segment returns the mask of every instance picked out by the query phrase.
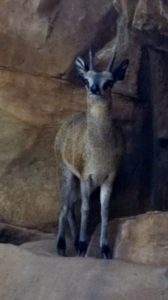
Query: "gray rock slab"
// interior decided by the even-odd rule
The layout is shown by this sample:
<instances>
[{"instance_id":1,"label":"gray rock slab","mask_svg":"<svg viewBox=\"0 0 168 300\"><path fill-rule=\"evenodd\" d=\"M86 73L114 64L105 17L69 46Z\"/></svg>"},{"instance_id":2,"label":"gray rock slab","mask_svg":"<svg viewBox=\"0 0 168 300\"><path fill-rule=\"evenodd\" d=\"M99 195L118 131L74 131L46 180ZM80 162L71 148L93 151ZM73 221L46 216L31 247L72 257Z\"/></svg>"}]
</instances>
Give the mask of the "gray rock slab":
<instances>
[{"instance_id":1,"label":"gray rock slab","mask_svg":"<svg viewBox=\"0 0 168 300\"><path fill-rule=\"evenodd\" d=\"M53 234L53 237L49 239L50 238L46 239L44 238L43 240L28 242L21 245L21 247L30 251L33 253L42 255L53 256L57 256L56 245L56 238ZM69 238L67 238L66 241L67 248L66 251L66 255L69 257L75 256L76 255L75 250L73 246L72 240Z\"/></svg>"},{"instance_id":2,"label":"gray rock slab","mask_svg":"<svg viewBox=\"0 0 168 300\"><path fill-rule=\"evenodd\" d=\"M38 255L17 246L0 244L0 300L62 300L66 299L79 300L131 300L168 300L168 269L164 268L157 268L122 262L116 260L106 261L88 258L65 258L50 256Z\"/></svg>"}]
</instances>

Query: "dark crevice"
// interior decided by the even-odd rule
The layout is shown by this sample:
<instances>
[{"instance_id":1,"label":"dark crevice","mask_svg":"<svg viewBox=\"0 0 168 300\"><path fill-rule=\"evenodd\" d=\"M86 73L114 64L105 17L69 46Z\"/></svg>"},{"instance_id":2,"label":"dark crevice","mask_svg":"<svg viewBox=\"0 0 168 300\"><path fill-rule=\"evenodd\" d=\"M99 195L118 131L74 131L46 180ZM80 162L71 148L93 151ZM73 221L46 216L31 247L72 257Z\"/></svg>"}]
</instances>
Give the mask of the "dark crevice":
<instances>
[{"instance_id":1,"label":"dark crevice","mask_svg":"<svg viewBox=\"0 0 168 300\"><path fill-rule=\"evenodd\" d=\"M46 17L51 17L53 13L53 12L57 6L58 6L61 1L62 0L41 0L38 8L38 12L39 16Z\"/></svg>"},{"instance_id":2,"label":"dark crevice","mask_svg":"<svg viewBox=\"0 0 168 300\"><path fill-rule=\"evenodd\" d=\"M153 115L152 110L153 110L151 101L150 78L150 74L149 55L147 46L142 48L142 53L140 67L138 82L139 82L139 88L138 92L140 101L143 107L144 113L144 118L141 137L140 144L141 142L141 154L142 158L141 175L141 187L139 197L140 208L140 212L144 212L149 209L154 209L154 204L151 198L152 179L153 173L153 159L154 155L153 151L153 119L152 121Z\"/></svg>"},{"instance_id":3,"label":"dark crevice","mask_svg":"<svg viewBox=\"0 0 168 300\"><path fill-rule=\"evenodd\" d=\"M141 31L135 28L133 30L133 34L142 44L146 44L147 45L151 48L156 49L160 51L167 51L168 47L168 40L167 36L162 35L156 30L147 31L143 30Z\"/></svg>"},{"instance_id":4,"label":"dark crevice","mask_svg":"<svg viewBox=\"0 0 168 300\"><path fill-rule=\"evenodd\" d=\"M49 18L48 23L48 27L46 36L45 40L48 41L50 39L54 29L54 24L57 18L57 10L53 16Z\"/></svg>"},{"instance_id":5,"label":"dark crevice","mask_svg":"<svg viewBox=\"0 0 168 300\"><path fill-rule=\"evenodd\" d=\"M0 243L3 243L8 244L8 243L16 245L20 245L27 242L31 241L35 241L39 240L43 237L48 237L48 235L40 231L28 229L11 225L7 224L4 224L0 223Z\"/></svg>"},{"instance_id":6,"label":"dark crevice","mask_svg":"<svg viewBox=\"0 0 168 300\"><path fill-rule=\"evenodd\" d=\"M168 137L167 116L168 118L167 102L164 100L167 99L168 73L167 68L168 58L168 54L163 51L157 51L153 49L150 49L151 83L152 96L153 114L154 140L153 141L154 152L153 163L153 184L151 192L152 201L155 209L160 210L168 210L168 202L167 198L168 192Z\"/></svg>"},{"instance_id":7,"label":"dark crevice","mask_svg":"<svg viewBox=\"0 0 168 300\"><path fill-rule=\"evenodd\" d=\"M159 145L162 149L168 149L168 138L163 138L165 137L161 138L158 139Z\"/></svg>"}]
</instances>

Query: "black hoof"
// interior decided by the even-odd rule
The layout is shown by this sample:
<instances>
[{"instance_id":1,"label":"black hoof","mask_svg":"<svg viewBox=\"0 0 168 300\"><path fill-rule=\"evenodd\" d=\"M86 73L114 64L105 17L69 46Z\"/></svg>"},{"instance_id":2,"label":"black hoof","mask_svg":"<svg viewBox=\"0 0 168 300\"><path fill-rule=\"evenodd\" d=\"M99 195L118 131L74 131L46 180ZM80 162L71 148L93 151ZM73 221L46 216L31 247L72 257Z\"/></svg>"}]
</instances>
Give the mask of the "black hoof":
<instances>
[{"instance_id":1,"label":"black hoof","mask_svg":"<svg viewBox=\"0 0 168 300\"><path fill-rule=\"evenodd\" d=\"M83 257L85 256L87 248L87 242L85 241L79 241L78 243L78 247L77 252L78 256Z\"/></svg>"},{"instance_id":2,"label":"black hoof","mask_svg":"<svg viewBox=\"0 0 168 300\"><path fill-rule=\"evenodd\" d=\"M110 245L102 245L101 250L101 258L106 259L112 259L112 255L111 250L109 246Z\"/></svg>"},{"instance_id":3,"label":"black hoof","mask_svg":"<svg viewBox=\"0 0 168 300\"><path fill-rule=\"evenodd\" d=\"M64 238L60 237L58 240L57 245L57 251L59 255L65 256L66 252L66 243Z\"/></svg>"}]
</instances>

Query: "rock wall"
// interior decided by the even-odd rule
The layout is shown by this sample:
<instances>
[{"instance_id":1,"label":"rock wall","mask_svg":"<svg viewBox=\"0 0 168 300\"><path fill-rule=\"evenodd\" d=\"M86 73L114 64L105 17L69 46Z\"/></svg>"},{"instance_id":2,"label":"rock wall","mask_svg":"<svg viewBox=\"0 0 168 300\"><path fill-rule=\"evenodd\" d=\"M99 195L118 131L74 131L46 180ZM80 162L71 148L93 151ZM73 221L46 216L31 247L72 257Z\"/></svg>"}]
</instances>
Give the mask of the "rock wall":
<instances>
[{"instance_id":1,"label":"rock wall","mask_svg":"<svg viewBox=\"0 0 168 300\"><path fill-rule=\"evenodd\" d=\"M136 263L149 265L162 266L168 266L168 254L167 250L168 244L167 232L168 220L168 212L161 212L153 211L141 215L133 216L128 218L114 219L110 221L109 228L109 243L112 250L113 259L119 259ZM100 228L99 224L95 231L90 240L86 255L90 257L95 257L100 258L99 242L100 232Z\"/></svg>"},{"instance_id":2,"label":"rock wall","mask_svg":"<svg viewBox=\"0 0 168 300\"><path fill-rule=\"evenodd\" d=\"M165 0L105 0L73 0L33 0L29 1L23 0L5 0L0 3L0 139L0 220L17 225L48 230L56 222L58 210L58 200L56 186L56 162L53 151L53 142L59 123L68 115L85 108L84 91L76 77L73 65L74 58L79 53L85 57L88 49L91 44L96 55L97 66L104 66L115 46L117 47L117 61L126 57L131 61L125 82L116 85L113 91L113 117L120 122L125 133L127 144L127 152L122 169L115 186L112 205L112 214L116 216L130 215L152 209L168 209L168 126L167 122L168 112L168 73L167 69L168 55L168 6Z\"/></svg>"}]
</instances>

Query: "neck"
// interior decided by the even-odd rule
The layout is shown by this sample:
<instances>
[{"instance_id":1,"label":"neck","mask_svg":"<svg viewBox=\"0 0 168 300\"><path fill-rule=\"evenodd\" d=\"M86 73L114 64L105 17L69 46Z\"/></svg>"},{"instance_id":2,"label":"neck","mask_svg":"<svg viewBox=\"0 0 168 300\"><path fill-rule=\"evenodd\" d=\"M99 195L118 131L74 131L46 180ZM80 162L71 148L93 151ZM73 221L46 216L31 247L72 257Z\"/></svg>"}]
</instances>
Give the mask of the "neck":
<instances>
[{"instance_id":1,"label":"neck","mask_svg":"<svg viewBox=\"0 0 168 300\"><path fill-rule=\"evenodd\" d=\"M95 143L107 142L111 140L113 128L112 113L112 108L111 97L107 98L109 99L102 100L98 100L89 98L87 100L87 119L88 137L93 140L94 140L94 144Z\"/></svg>"}]
</instances>

